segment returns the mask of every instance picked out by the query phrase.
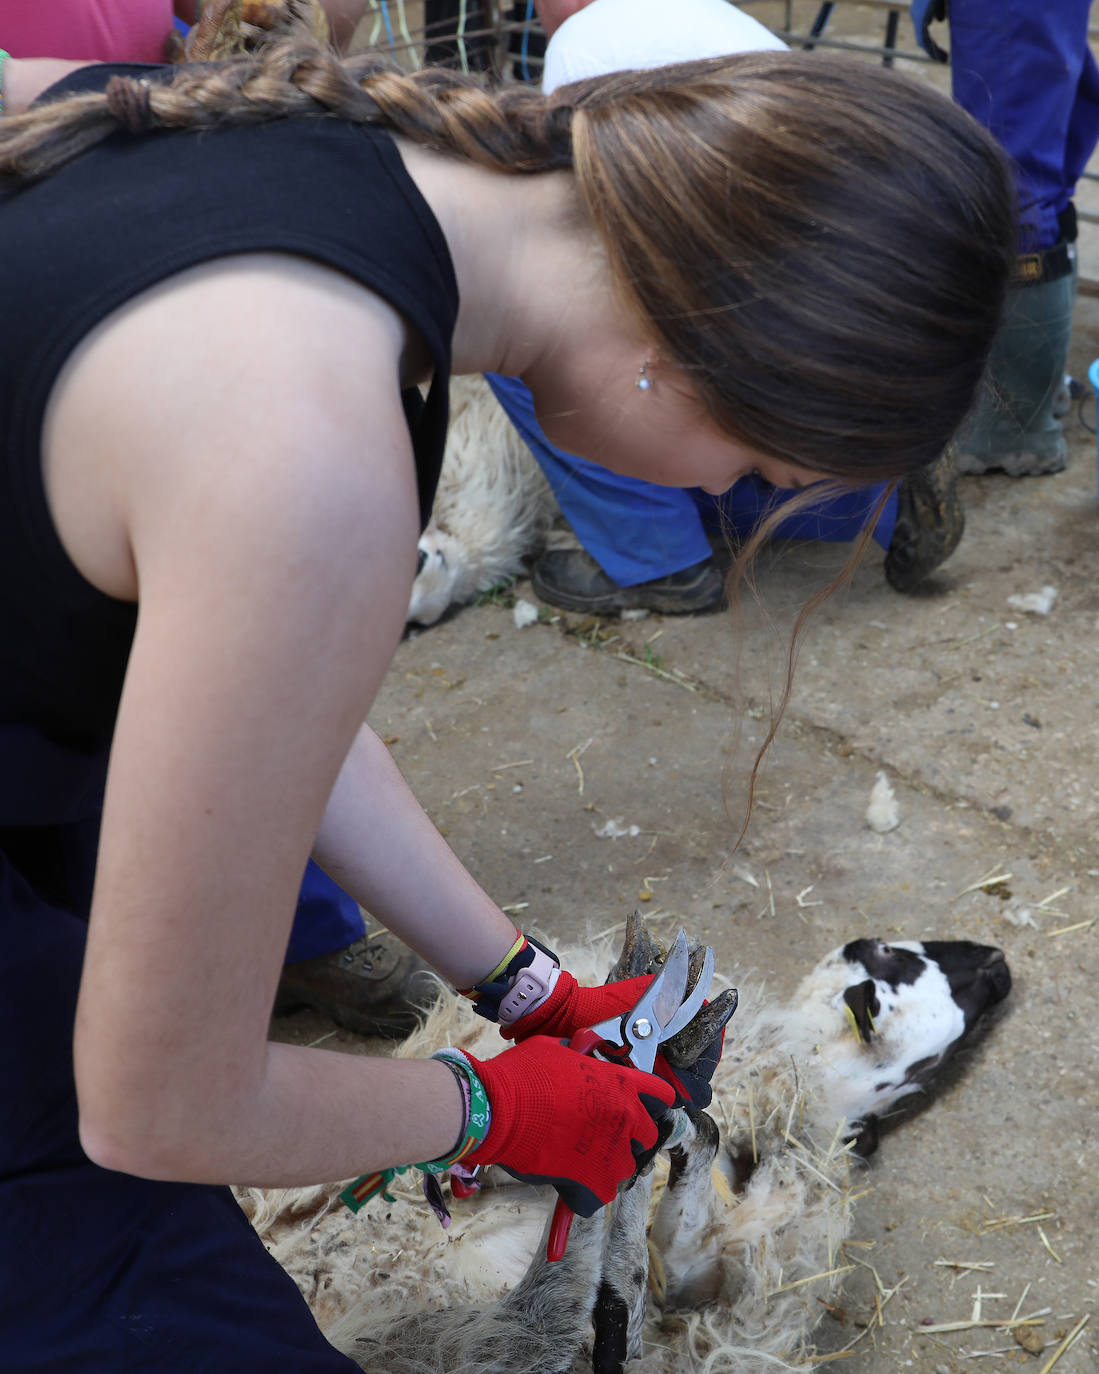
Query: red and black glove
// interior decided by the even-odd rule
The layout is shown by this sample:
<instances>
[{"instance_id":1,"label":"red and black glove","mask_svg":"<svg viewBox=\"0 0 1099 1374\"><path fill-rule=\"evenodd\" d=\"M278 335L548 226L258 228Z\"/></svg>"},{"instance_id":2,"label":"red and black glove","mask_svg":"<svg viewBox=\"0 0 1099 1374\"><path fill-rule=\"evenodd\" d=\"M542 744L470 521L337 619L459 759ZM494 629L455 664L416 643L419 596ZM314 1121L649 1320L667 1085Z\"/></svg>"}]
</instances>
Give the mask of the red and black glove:
<instances>
[{"instance_id":1,"label":"red and black glove","mask_svg":"<svg viewBox=\"0 0 1099 1374\"><path fill-rule=\"evenodd\" d=\"M545 1002L509 1025L500 1024L500 1032L506 1038L521 1042L534 1035L549 1035L568 1039L579 1029L586 1028L629 1012L642 997L655 975L648 974L591 988L580 986L574 976L562 969L554 988ZM675 1106L680 1107L688 1104L697 1109L706 1109L712 1100L710 1081L720 1059L723 1043L723 1031L704 1050L690 1070L672 1068L662 1054L657 1055L654 1072L673 1086L677 1095Z\"/></svg>"},{"instance_id":2,"label":"red and black glove","mask_svg":"<svg viewBox=\"0 0 1099 1374\"><path fill-rule=\"evenodd\" d=\"M509 1025L500 1024L500 1032L505 1038L521 1041L536 1035L568 1039L578 1030L590 1027L613 1017L620 1017L635 1006L650 984L654 975L649 974L592 988L580 986L572 974L561 969L553 989L544 1002Z\"/></svg>"},{"instance_id":3,"label":"red and black glove","mask_svg":"<svg viewBox=\"0 0 1099 1374\"><path fill-rule=\"evenodd\" d=\"M619 1184L634 1175L658 1144L658 1130L676 1098L675 1090L660 1078L625 1065L612 1064L579 1054L551 1036L535 1036L486 1061L467 1056L488 1096L492 1120L487 1139L462 1161L465 1166L496 1163L524 1182L551 1184L574 1213L588 1217L614 1198Z\"/></svg>"}]
</instances>

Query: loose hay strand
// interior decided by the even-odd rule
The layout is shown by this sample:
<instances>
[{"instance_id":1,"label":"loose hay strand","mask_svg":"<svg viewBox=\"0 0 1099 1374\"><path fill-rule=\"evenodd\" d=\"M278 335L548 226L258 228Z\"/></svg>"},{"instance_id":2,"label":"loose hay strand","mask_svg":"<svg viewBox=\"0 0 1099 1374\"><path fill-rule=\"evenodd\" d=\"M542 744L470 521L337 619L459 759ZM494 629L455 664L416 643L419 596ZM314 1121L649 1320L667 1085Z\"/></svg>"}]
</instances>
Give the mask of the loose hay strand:
<instances>
[{"instance_id":1,"label":"loose hay strand","mask_svg":"<svg viewBox=\"0 0 1099 1374\"><path fill-rule=\"evenodd\" d=\"M1051 1357L1042 1367L1038 1374L1047 1374L1076 1341L1082 1333L1085 1326L1090 1321L1091 1313L1086 1313L1069 1334L1065 1338Z\"/></svg>"}]
</instances>

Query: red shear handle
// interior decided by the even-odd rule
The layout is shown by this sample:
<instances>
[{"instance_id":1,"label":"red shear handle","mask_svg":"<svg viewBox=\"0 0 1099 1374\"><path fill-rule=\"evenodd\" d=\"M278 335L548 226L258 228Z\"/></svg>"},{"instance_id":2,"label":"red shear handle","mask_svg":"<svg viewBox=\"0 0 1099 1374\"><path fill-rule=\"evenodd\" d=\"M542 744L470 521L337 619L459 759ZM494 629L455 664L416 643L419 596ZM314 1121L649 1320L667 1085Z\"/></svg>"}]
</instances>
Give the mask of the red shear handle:
<instances>
[{"instance_id":1,"label":"red shear handle","mask_svg":"<svg viewBox=\"0 0 1099 1374\"><path fill-rule=\"evenodd\" d=\"M524 1182L553 1185L571 1209L588 1218L613 1199L621 1182L635 1172L642 1157L657 1144L661 1121L675 1101L675 1091L663 1080L628 1065L593 1059L590 1053L602 1042L588 1027L574 1048L552 1037L534 1036L486 1061L465 1055L484 1087L493 1114L487 1137L461 1161L467 1167L494 1162Z\"/></svg>"},{"instance_id":2,"label":"red shear handle","mask_svg":"<svg viewBox=\"0 0 1099 1374\"><path fill-rule=\"evenodd\" d=\"M549 1262L559 1261L564 1257L574 1213L562 1198L558 1198L554 1210L547 1245L546 1257ZM585 1027L575 1032L569 1042L569 1048L583 1055L592 1054L603 1041L599 1035L589 1028Z\"/></svg>"}]
</instances>

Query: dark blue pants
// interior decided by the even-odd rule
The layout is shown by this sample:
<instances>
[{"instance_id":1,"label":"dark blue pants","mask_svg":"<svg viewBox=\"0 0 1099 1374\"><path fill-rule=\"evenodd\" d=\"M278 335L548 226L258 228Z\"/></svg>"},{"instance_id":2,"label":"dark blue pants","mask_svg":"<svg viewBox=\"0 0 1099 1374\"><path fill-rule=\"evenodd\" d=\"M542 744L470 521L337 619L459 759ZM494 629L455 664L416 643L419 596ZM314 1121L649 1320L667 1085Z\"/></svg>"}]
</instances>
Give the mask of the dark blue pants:
<instances>
[{"instance_id":1,"label":"dark blue pants","mask_svg":"<svg viewBox=\"0 0 1099 1374\"><path fill-rule=\"evenodd\" d=\"M1078 180L1099 139L1099 69L1090 51L1087 34L1090 0L949 0L949 36L952 88L956 101L994 134L1014 161L1025 252L1051 247L1060 237L1058 218L1072 197Z\"/></svg>"},{"instance_id":2,"label":"dark blue pants","mask_svg":"<svg viewBox=\"0 0 1099 1374\"><path fill-rule=\"evenodd\" d=\"M83 954L98 822L94 777L79 797L83 817L72 814L76 795L32 797L34 773L21 770L18 795L13 795L13 748L0 725L0 822L13 819L22 805L41 819L53 804L64 819L56 825L0 826L0 1368L7 1374L168 1374L349 1374L356 1367L326 1343L292 1280L271 1259L226 1188L153 1182L98 1168L79 1147L71 1035Z\"/></svg>"}]
</instances>

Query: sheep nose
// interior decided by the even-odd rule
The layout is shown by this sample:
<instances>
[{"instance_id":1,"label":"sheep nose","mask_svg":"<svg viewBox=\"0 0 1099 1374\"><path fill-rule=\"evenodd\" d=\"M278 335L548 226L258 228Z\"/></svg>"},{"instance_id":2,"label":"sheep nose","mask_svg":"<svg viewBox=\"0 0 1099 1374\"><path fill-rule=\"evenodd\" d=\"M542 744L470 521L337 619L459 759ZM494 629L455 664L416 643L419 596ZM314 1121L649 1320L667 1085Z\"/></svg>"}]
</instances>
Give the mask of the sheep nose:
<instances>
[{"instance_id":1,"label":"sheep nose","mask_svg":"<svg viewBox=\"0 0 1099 1374\"><path fill-rule=\"evenodd\" d=\"M980 968L980 974L994 1000L998 1001L1006 997L1011 988L1012 982L1011 974L1003 951L991 946Z\"/></svg>"}]
</instances>

